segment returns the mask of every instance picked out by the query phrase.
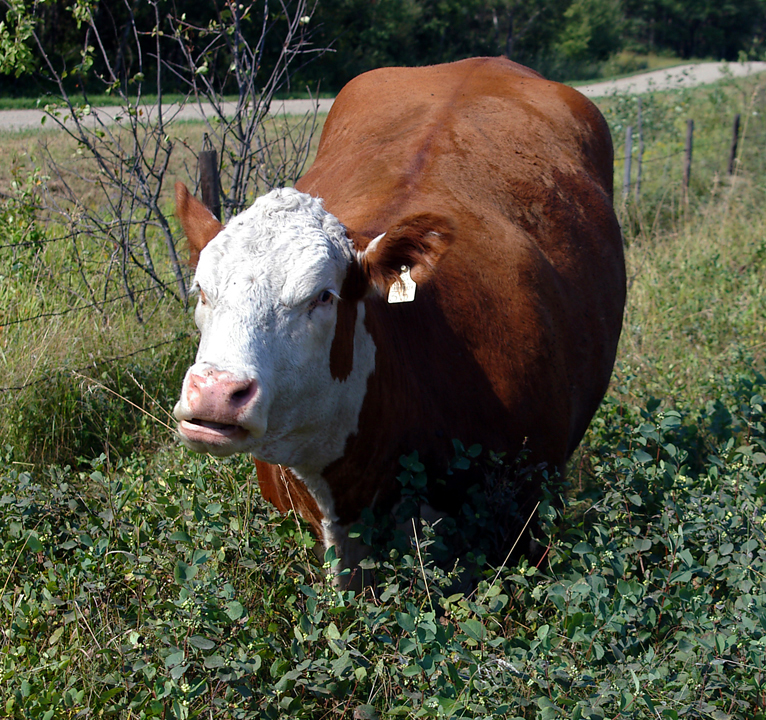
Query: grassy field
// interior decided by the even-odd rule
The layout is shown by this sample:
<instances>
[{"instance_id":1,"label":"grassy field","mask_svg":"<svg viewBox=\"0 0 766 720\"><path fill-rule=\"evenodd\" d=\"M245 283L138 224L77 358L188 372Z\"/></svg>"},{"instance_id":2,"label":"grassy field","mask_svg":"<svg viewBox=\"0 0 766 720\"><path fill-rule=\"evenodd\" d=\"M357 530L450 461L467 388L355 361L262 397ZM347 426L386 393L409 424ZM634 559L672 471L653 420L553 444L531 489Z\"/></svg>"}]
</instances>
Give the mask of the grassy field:
<instances>
[{"instance_id":1,"label":"grassy field","mask_svg":"<svg viewBox=\"0 0 766 720\"><path fill-rule=\"evenodd\" d=\"M37 142L61 143L59 136L29 134L2 138L9 162L0 165L0 191L13 196L0 209L6 233L0 252L0 354L4 371L0 417L4 449L0 458L0 714L8 717L233 718L665 718L766 719L766 453L764 356L766 352L766 196L764 79L754 78L697 90L646 95L641 103L645 150L640 198L615 196L625 233L630 293L617 364L609 393L569 468L562 510L546 500L541 508L551 545L544 565L482 569L475 590L456 590L457 569L439 564L441 541L427 525L418 528L416 544L394 536L369 559L380 580L377 596L336 592L324 579L325 568L312 557L310 536L296 519L276 516L260 498L250 460L196 457L179 448L165 423L195 346L190 311L172 299L151 296L139 323L132 305L118 299L82 310L85 283L64 228L40 221L36 208L48 188ZM612 98L600 105L612 128L619 157L626 126L636 126L636 99ZM685 119L694 117L696 134L691 191L685 199L681 187ZM731 119L742 112L743 132L736 176L725 175ZM402 467L403 492L416 495L421 468L412 457ZM483 515L470 512L456 526L480 535ZM75 145L54 150L83 164Z\"/></svg>"}]
</instances>

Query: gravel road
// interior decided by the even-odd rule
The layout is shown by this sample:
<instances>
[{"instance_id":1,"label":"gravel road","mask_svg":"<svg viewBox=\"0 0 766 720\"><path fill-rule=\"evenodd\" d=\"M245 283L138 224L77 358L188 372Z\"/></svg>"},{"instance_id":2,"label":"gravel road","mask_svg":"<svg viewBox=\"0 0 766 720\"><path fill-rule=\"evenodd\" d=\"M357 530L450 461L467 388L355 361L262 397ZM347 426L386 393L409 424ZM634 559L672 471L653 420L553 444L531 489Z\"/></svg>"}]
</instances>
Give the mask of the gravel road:
<instances>
[{"instance_id":1,"label":"gravel road","mask_svg":"<svg viewBox=\"0 0 766 720\"><path fill-rule=\"evenodd\" d=\"M766 62L731 63L719 62L707 62L698 64L688 64L662 70L658 70L612 81L595 83L576 87L580 92L591 98L608 96L616 93L639 94L654 90L663 90L684 88L713 83L727 77L741 77L766 71Z\"/></svg>"},{"instance_id":2,"label":"gravel road","mask_svg":"<svg viewBox=\"0 0 766 720\"><path fill-rule=\"evenodd\" d=\"M622 79L578 86L580 92L591 98L608 96L617 93L639 94L649 91L689 87L711 83L726 77L739 77L766 71L766 62L732 63L706 62L708 63L682 65L668 69L654 71ZM0 131L14 131L40 127L44 112L40 110L0 110ZM271 109L271 114L303 115L312 111L317 105L320 113L328 112L333 103L332 99L313 100L288 100L275 102ZM164 108L165 118L173 117L179 120L198 120L202 118L202 112L199 106L189 105L182 107L170 105ZM120 108L94 108L92 112L108 121L120 113ZM153 106L147 106L142 110L149 115L157 111ZM225 105L225 113L233 112L234 107L233 103ZM48 119L47 127L56 127ZM205 109L210 112L209 106Z\"/></svg>"},{"instance_id":3,"label":"gravel road","mask_svg":"<svg viewBox=\"0 0 766 720\"><path fill-rule=\"evenodd\" d=\"M10 110L0 111L0 130L15 131L41 127L41 121L45 114L42 110ZM313 111L317 104L320 113L328 112L333 103L333 99L321 99L317 100L293 100L275 101L272 105L271 114L303 115ZM182 106L172 104L163 106L163 113L166 121L171 118L178 120L199 120L203 118L203 109L208 116L213 117L211 105L203 104L202 109L197 105ZM111 121L123 111L118 107L100 107L91 109L92 115L101 117L107 122ZM233 115L235 108L235 103L224 103L224 114ZM156 112L156 106L144 106L140 109L150 117ZM45 122L48 128L55 128L56 124L49 119Z\"/></svg>"}]
</instances>

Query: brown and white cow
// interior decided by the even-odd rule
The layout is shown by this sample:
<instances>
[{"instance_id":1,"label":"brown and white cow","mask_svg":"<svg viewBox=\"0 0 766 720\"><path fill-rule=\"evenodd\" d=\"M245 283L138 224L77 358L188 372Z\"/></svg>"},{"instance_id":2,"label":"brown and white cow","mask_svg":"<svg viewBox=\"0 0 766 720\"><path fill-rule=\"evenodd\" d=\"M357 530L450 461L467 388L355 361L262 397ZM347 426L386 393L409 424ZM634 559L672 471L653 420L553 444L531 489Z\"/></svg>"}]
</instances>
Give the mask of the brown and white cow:
<instances>
[{"instance_id":1,"label":"brown and white cow","mask_svg":"<svg viewBox=\"0 0 766 720\"><path fill-rule=\"evenodd\" d=\"M192 450L220 455L253 453L262 494L284 512L294 507L326 547L335 545L344 565L354 568L362 552L347 532L365 507L390 508L398 498L398 458L414 451L444 482L430 488L429 503L439 511L454 512L464 500L467 476L443 473L453 455L452 438L515 457L525 446L528 463L560 472L580 441L607 388L620 332L625 295L625 275L621 233L612 206L613 151L607 125L595 106L576 91L506 59L478 58L433 67L378 69L354 79L339 94L325 125L315 163L295 187L271 191L223 227L178 183L176 209L190 243L199 298L195 318L202 335L195 364L188 370L175 412L182 441ZM531 510L539 498L539 482L532 482L520 504Z\"/></svg>"}]
</instances>

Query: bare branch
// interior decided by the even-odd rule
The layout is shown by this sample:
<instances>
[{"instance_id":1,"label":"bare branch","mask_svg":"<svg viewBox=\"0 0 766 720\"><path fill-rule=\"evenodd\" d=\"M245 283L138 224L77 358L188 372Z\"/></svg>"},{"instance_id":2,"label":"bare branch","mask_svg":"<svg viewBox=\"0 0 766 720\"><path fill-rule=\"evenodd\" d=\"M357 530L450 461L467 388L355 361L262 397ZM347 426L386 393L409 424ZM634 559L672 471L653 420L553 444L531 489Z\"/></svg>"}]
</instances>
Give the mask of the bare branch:
<instances>
[{"instance_id":1,"label":"bare branch","mask_svg":"<svg viewBox=\"0 0 766 720\"><path fill-rule=\"evenodd\" d=\"M56 180L56 193L47 192L42 212L71 228L71 255L88 305L100 308L118 296L130 300L140 321L145 315L142 305L145 292L136 290L148 281L158 297L169 293L186 304L188 270L179 260L164 188L172 166L185 167L196 183L196 149L185 137L175 118L185 104L193 103L200 109L209 141L218 151L225 220L243 208L256 194L296 180L307 162L312 137L317 127L316 111L294 121L267 117L276 92L290 84L292 73L304 60L320 52L310 45L307 21L315 7L304 0L217 1L215 21L196 24L175 8L168 15L158 0L148 0L150 13L137 13L138 0L123 0L127 20L121 27L109 10L83 15L82 61L76 70L83 80L77 97L70 93L67 77L73 69L56 67L34 30L31 36L47 74L57 88L59 103L46 107L48 120L77 142L82 159L60 161L44 148L47 174ZM87 77L114 95L120 107L117 113L89 108ZM184 89L185 99L180 105L166 103L164 92L170 85ZM142 103L149 91L157 96L151 107ZM167 285L168 274L175 278L175 293ZM278 55L270 57L268 47L282 47ZM118 38L118 53L114 56L112 38ZM274 34L279 32L278 43L266 42ZM82 197L82 187L89 188L87 198ZM128 53L135 59L129 68Z\"/></svg>"}]
</instances>

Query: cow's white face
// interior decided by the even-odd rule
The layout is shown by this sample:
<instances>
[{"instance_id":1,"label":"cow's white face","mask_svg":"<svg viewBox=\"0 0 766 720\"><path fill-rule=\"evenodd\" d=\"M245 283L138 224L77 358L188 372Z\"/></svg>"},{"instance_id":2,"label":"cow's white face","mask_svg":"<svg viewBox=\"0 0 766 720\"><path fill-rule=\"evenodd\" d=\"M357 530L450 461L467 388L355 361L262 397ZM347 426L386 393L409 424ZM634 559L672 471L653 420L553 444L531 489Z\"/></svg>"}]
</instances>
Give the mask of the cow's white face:
<instances>
[{"instance_id":1,"label":"cow's white face","mask_svg":"<svg viewBox=\"0 0 766 720\"><path fill-rule=\"evenodd\" d=\"M353 358L350 371L339 378L331 373L331 351L336 333L339 303L356 301L342 298L343 283L356 255L341 223L323 208L320 201L290 188L273 191L255 202L253 206L229 222L200 252L194 284L200 295L194 317L202 335L195 364L188 370L175 412L183 442L193 450L223 455L247 451L266 461L315 472L342 455L346 437L355 431L369 376L374 369L375 346L364 326L364 303L358 302L351 343Z\"/></svg>"}]
</instances>

